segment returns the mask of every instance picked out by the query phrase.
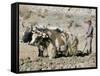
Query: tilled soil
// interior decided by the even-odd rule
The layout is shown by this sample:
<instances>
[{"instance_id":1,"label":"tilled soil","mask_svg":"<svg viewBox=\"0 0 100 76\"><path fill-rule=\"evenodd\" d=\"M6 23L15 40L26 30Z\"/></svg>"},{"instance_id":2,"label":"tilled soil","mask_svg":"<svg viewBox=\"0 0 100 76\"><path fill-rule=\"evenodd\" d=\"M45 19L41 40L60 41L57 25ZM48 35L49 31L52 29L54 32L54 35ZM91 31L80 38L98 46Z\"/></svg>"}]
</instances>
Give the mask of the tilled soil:
<instances>
[{"instance_id":1,"label":"tilled soil","mask_svg":"<svg viewBox=\"0 0 100 76\"><path fill-rule=\"evenodd\" d=\"M27 57L28 55L27 55L26 58L21 58L20 56L19 65L19 70L22 71L34 71L47 70L51 70L64 69L68 69L79 68L83 68L96 67L96 54L95 53L85 56L81 57L83 56L77 56L63 57L64 56L52 59L50 59L47 57L38 57L36 53L36 49L35 52L33 49L34 52L30 54L29 55L35 55L33 57L31 56ZM24 48L27 50L29 48L28 47L31 48L29 47L33 48L34 47L30 46L27 47L27 48L23 47ZM28 54L28 52L30 50L26 51ZM25 51L23 52L25 53Z\"/></svg>"}]
</instances>

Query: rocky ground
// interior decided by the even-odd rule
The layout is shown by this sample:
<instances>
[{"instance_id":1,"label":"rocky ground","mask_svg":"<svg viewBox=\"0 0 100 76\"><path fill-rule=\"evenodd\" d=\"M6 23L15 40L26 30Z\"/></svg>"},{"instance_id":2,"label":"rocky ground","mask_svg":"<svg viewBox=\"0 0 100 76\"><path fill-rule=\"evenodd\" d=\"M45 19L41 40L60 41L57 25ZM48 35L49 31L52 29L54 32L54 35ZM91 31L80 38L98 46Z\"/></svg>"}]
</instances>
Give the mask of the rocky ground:
<instances>
[{"instance_id":1,"label":"rocky ground","mask_svg":"<svg viewBox=\"0 0 100 76\"><path fill-rule=\"evenodd\" d=\"M36 50L34 50L32 51L31 49L33 49L33 46L29 46L29 45L25 48L25 45L28 45L26 44L23 46L21 46L26 49L22 50L21 51L20 56L21 54L20 58L21 57L19 61L19 70L22 71L33 71L46 70L50 70L65 69L80 68L95 67L96 67L96 55L95 53L82 57L83 56L78 56L64 57L63 56L61 57L55 58L50 60L48 57L39 57L37 56L38 54ZM29 52L30 49L31 51L32 52ZM24 55L24 56L22 55L23 53ZM28 52L27 50L28 49ZM28 54L25 54L26 53Z\"/></svg>"}]
</instances>

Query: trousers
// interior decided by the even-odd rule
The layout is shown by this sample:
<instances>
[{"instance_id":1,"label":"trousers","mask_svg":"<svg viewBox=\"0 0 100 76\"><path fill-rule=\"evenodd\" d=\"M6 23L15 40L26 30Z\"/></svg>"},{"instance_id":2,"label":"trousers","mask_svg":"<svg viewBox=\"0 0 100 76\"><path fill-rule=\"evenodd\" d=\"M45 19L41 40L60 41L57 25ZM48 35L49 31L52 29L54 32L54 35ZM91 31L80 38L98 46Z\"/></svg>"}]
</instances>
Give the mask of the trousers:
<instances>
[{"instance_id":1,"label":"trousers","mask_svg":"<svg viewBox=\"0 0 100 76\"><path fill-rule=\"evenodd\" d=\"M84 53L89 54L93 53L92 52L92 37L88 37L87 36L85 45L84 49Z\"/></svg>"}]
</instances>

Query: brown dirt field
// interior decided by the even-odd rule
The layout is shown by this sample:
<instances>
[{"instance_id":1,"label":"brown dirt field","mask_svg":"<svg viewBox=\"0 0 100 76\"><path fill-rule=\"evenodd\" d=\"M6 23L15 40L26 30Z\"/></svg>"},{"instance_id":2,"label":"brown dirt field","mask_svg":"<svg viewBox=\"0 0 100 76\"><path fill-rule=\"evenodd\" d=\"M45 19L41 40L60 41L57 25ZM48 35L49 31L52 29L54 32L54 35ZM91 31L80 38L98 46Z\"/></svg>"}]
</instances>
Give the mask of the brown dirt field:
<instances>
[{"instance_id":1,"label":"brown dirt field","mask_svg":"<svg viewBox=\"0 0 100 76\"><path fill-rule=\"evenodd\" d=\"M50 70L65 69L79 68L83 68L96 67L96 54L94 53L87 56L82 57L80 56L76 57L78 56L66 57L62 57L64 56L56 58L50 60L48 57L38 57L38 50L37 52L36 47L25 44L22 43L20 47L25 49L19 49L21 50L20 53L19 68L20 66L19 70L22 71L33 71L46 70Z\"/></svg>"}]
</instances>

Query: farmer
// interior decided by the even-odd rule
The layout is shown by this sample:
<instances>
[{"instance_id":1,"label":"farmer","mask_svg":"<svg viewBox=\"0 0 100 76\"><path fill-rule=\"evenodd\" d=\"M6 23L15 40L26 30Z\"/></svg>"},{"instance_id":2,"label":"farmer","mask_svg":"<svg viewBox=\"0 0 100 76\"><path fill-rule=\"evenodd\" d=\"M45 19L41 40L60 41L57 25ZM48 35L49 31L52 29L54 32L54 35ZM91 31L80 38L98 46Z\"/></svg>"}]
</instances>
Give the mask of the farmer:
<instances>
[{"instance_id":1,"label":"farmer","mask_svg":"<svg viewBox=\"0 0 100 76\"><path fill-rule=\"evenodd\" d=\"M93 33L93 29L92 22L93 21L89 20L85 22L87 26L88 27L85 35L86 43L83 51L85 52L83 53L90 54L92 53L92 43Z\"/></svg>"}]
</instances>

